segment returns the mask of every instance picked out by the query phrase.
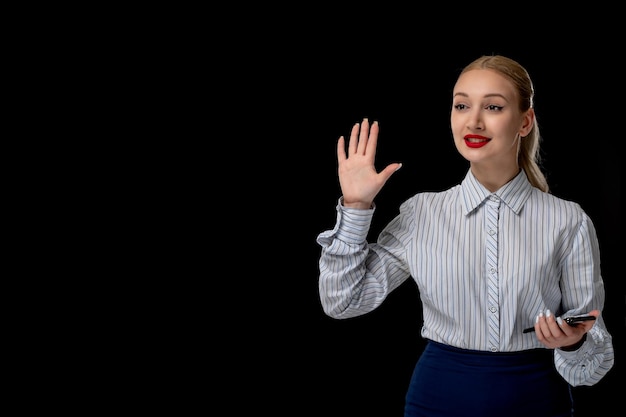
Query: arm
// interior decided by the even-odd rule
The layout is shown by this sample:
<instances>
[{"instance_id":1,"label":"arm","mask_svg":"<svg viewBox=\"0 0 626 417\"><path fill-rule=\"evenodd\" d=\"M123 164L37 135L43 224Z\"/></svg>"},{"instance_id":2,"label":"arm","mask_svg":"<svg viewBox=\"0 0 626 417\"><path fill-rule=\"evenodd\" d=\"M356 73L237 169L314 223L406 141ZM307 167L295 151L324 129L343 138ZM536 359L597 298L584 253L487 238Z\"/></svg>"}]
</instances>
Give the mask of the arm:
<instances>
[{"instance_id":1,"label":"arm","mask_svg":"<svg viewBox=\"0 0 626 417\"><path fill-rule=\"evenodd\" d=\"M401 165L397 163L388 165L383 171L377 173L374 164L378 134L378 123L374 122L370 130L368 119L364 119L362 125L356 124L352 128L347 155L343 136L339 138L337 146L338 172L342 195L337 206L337 221L334 229L320 234L316 240L322 248L319 264L320 273L319 284L320 299L325 313L334 318L346 318L361 315L373 310L384 300L387 294L409 275L404 273L395 273L397 266L391 266L383 261L389 250L402 252L402 242L397 242L396 248L384 248L378 245L368 245L366 240L374 211L373 200L389 178Z\"/></svg>"},{"instance_id":2,"label":"arm","mask_svg":"<svg viewBox=\"0 0 626 417\"><path fill-rule=\"evenodd\" d=\"M414 207L410 199L402 205L401 212L381 233L377 243L367 244L366 238L375 207L369 210L344 208L339 202L337 209L338 214L335 228L320 234L316 241L322 248L319 263L319 295L324 312L332 318L343 319L358 316L372 311L382 304L388 294L403 283L411 275L405 258L406 248L411 237L414 226L413 217Z\"/></svg>"},{"instance_id":3,"label":"arm","mask_svg":"<svg viewBox=\"0 0 626 417\"><path fill-rule=\"evenodd\" d=\"M611 336L608 332L601 315L605 299L604 283L601 277L599 248L595 230L591 220L583 214L582 220L574 238L572 246L563 261L561 285L562 289L562 304L565 312L562 316L589 314L596 317L595 321L582 322L571 327L555 316L540 316L535 326L538 339L547 347L554 349L556 368L566 381L573 386L586 385L594 385L612 368L614 361L614 351Z\"/></svg>"}]
</instances>

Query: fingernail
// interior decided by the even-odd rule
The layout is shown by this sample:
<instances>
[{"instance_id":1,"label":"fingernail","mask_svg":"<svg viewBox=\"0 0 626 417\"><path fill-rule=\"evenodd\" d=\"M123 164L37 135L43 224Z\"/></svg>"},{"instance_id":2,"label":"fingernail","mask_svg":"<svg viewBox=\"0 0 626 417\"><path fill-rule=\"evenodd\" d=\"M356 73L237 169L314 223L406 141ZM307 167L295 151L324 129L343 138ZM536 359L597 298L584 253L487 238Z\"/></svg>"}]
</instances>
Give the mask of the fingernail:
<instances>
[{"instance_id":1,"label":"fingernail","mask_svg":"<svg viewBox=\"0 0 626 417\"><path fill-rule=\"evenodd\" d=\"M546 317L550 317L552 314L550 310L548 309L546 309Z\"/></svg>"}]
</instances>

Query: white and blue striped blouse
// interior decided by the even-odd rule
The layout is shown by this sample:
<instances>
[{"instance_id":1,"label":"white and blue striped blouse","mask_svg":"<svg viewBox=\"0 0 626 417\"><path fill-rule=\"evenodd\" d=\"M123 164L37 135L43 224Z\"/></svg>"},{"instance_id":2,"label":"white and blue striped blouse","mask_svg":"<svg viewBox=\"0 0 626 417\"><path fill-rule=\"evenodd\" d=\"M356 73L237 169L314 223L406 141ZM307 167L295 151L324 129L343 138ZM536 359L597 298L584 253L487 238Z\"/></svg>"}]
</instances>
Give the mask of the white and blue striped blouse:
<instances>
[{"instance_id":1,"label":"white and blue striped blouse","mask_svg":"<svg viewBox=\"0 0 626 417\"><path fill-rule=\"evenodd\" d=\"M319 292L323 309L328 316L341 319L362 315L376 309L390 293L410 277L416 281L423 306L422 337L461 348L498 352L509 352L544 347L533 333L523 333L523 328L532 327L538 313L548 309L557 316L586 313L594 309L603 310L605 295L601 274L598 241L593 223L578 204L555 197L532 186L523 171L494 194L479 183L469 170L462 183L442 192L421 192L404 202L398 214L381 232L375 244L366 241L375 208L364 210L344 208L339 199L335 228L318 234L317 241L322 248L319 263ZM555 365L563 377L573 386L596 384L609 370L614 362L612 339L600 316L581 348L571 353L555 349Z\"/></svg>"}]
</instances>

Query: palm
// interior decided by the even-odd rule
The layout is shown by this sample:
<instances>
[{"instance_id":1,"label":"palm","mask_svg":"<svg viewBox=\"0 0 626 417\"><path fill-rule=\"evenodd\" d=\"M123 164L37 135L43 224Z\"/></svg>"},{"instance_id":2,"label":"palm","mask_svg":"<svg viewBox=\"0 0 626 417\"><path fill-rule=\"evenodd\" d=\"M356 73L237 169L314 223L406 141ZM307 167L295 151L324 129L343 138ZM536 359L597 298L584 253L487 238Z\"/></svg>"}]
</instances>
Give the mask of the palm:
<instances>
[{"instance_id":1,"label":"palm","mask_svg":"<svg viewBox=\"0 0 626 417\"><path fill-rule=\"evenodd\" d=\"M370 128L369 121L365 118L361 125L355 124L352 129L346 155L345 140L343 136L339 138L337 150L339 180L344 200L344 204L362 208L369 208L376 196L389 178L402 164L396 163L390 164L378 174L375 167L375 159L379 128L378 123L374 122Z\"/></svg>"}]
</instances>

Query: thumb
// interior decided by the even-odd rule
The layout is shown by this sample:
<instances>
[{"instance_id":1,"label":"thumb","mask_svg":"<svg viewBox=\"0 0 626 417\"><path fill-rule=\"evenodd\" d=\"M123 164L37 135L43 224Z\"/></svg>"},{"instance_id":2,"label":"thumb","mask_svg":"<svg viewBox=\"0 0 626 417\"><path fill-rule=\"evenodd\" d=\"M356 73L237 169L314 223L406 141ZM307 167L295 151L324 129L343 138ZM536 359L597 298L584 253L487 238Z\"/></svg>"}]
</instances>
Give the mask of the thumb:
<instances>
[{"instance_id":1,"label":"thumb","mask_svg":"<svg viewBox=\"0 0 626 417\"><path fill-rule=\"evenodd\" d=\"M389 179L393 173L394 173L402 167L402 163L393 163L391 164L390 164L386 167L380 173L385 179L385 181Z\"/></svg>"}]
</instances>

